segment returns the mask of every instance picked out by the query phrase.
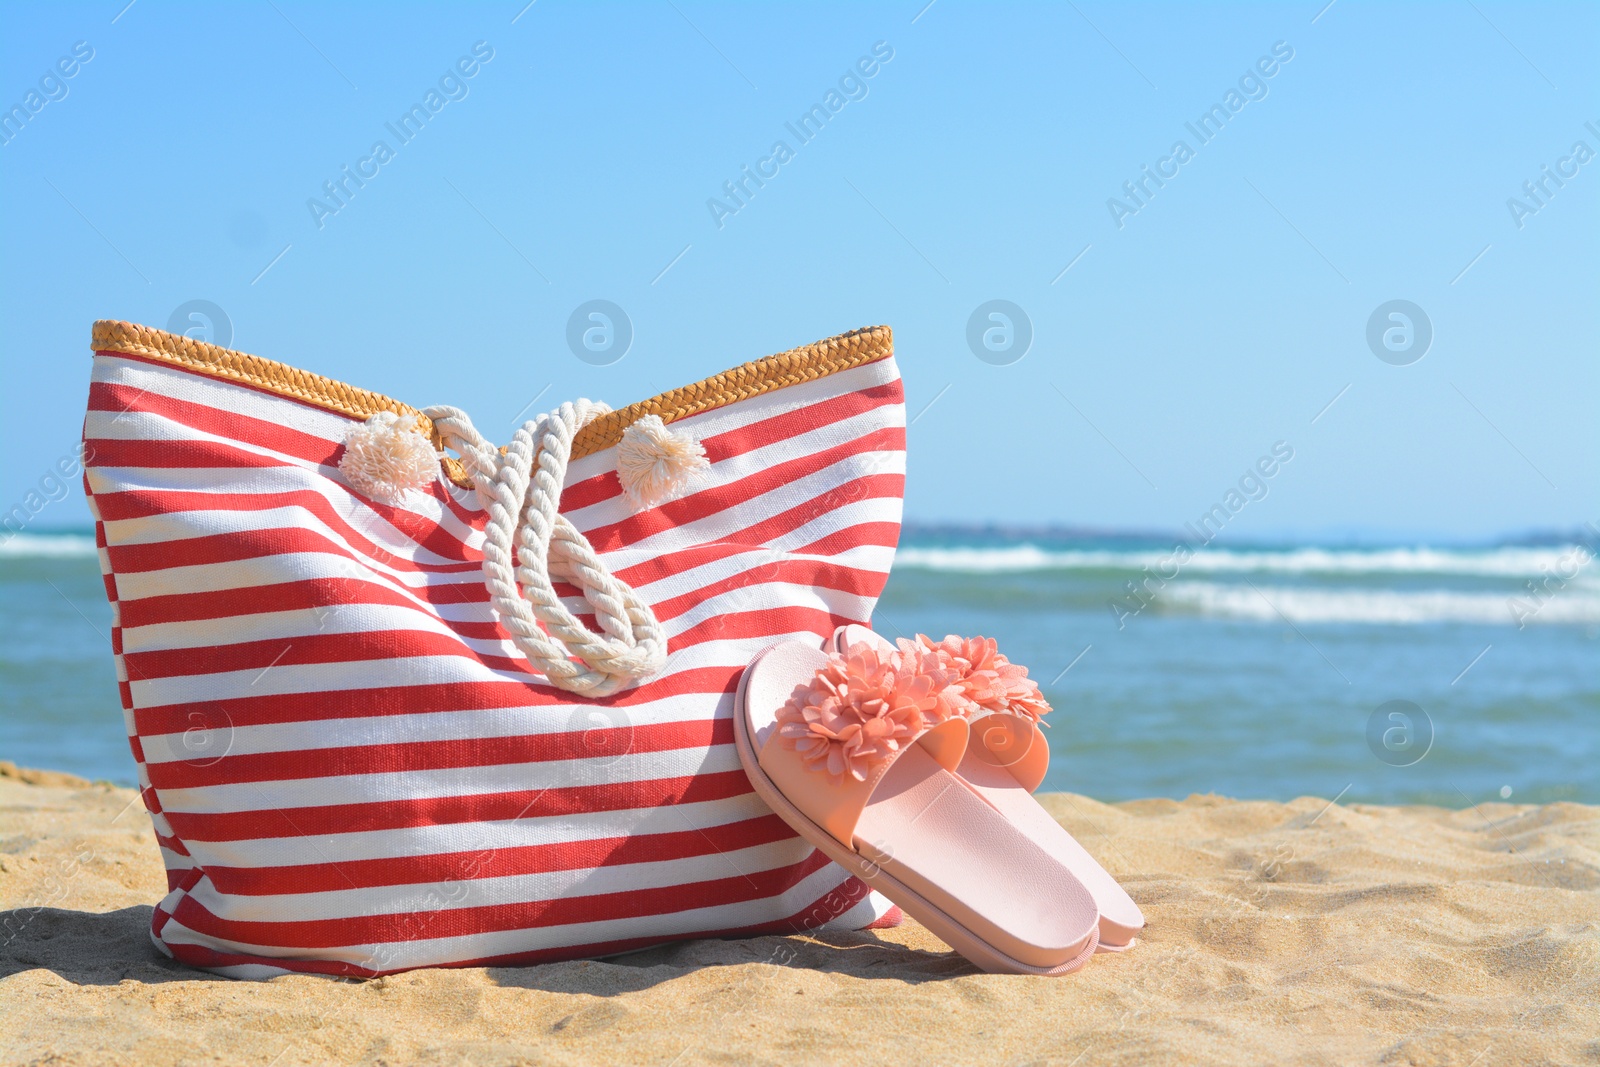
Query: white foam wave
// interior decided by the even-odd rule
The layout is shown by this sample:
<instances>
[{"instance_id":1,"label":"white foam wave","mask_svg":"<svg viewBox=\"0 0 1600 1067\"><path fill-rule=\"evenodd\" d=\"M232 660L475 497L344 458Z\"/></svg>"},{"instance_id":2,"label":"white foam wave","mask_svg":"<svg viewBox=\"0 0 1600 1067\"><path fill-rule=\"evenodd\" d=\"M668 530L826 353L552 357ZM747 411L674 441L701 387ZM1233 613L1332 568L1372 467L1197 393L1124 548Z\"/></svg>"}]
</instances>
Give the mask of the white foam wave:
<instances>
[{"instance_id":1,"label":"white foam wave","mask_svg":"<svg viewBox=\"0 0 1600 1067\"><path fill-rule=\"evenodd\" d=\"M1199 549L1180 567L1183 573L1384 574L1428 574L1509 577L1537 577L1552 571L1569 576L1575 568L1586 568L1592 554L1579 545L1532 548L1512 547L1485 549L1382 548L1358 549L1303 548L1274 550ZM896 553L896 567L975 574L1040 571L1105 570L1141 571L1147 567L1161 574L1170 574L1176 561L1171 549L1122 551L1104 550L1072 550L1048 551L1031 544L985 548L955 547L946 548L904 547Z\"/></svg>"},{"instance_id":2,"label":"white foam wave","mask_svg":"<svg viewBox=\"0 0 1600 1067\"><path fill-rule=\"evenodd\" d=\"M1177 581L1160 592L1156 604L1190 610L1202 616L1268 622L1285 618L1294 623L1360 623L1402 625L1450 622L1491 625L1589 625L1600 624L1600 595L1591 587L1572 585L1554 592L1540 605L1524 595L1515 609L1511 598L1502 594L1457 592L1441 590L1401 591L1378 589L1327 589L1273 586L1255 587L1222 583Z\"/></svg>"},{"instance_id":3,"label":"white foam wave","mask_svg":"<svg viewBox=\"0 0 1600 1067\"><path fill-rule=\"evenodd\" d=\"M93 537L75 534L45 535L18 533L0 541L0 558L58 557L96 556L96 545Z\"/></svg>"}]
</instances>

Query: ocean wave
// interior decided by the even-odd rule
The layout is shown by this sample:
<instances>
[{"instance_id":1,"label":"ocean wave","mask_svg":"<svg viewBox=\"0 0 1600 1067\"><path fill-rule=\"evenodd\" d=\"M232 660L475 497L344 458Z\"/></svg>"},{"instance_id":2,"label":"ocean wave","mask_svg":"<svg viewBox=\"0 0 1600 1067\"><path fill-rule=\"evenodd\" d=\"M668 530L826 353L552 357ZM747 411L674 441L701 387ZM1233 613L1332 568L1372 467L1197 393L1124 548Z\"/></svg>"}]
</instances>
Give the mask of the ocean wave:
<instances>
[{"instance_id":1,"label":"ocean wave","mask_svg":"<svg viewBox=\"0 0 1600 1067\"><path fill-rule=\"evenodd\" d=\"M1157 607L1209 617L1269 622L1285 618L1294 623L1361 623L1403 625L1451 622L1492 625L1589 625L1600 624L1600 595L1586 587L1571 586L1553 593L1541 606L1528 597L1520 598L1521 620L1510 596L1490 593L1470 593L1440 590L1402 591L1379 589L1325 589L1275 586L1255 587L1222 583L1178 581L1163 589L1156 598Z\"/></svg>"},{"instance_id":2,"label":"ocean wave","mask_svg":"<svg viewBox=\"0 0 1600 1067\"><path fill-rule=\"evenodd\" d=\"M92 557L96 555L96 543L92 536L77 534L53 534L43 535L18 533L0 542L0 559L12 558L63 557Z\"/></svg>"},{"instance_id":3,"label":"ocean wave","mask_svg":"<svg viewBox=\"0 0 1600 1067\"><path fill-rule=\"evenodd\" d=\"M1427 574L1508 577L1538 577L1550 571L1570 575L1575 566L1586 570L1591 552L1577 545L1543 547L1507 547L1488 549L1381 548L1361 549L1296 548L1279 550L1198 549L1181 568L1182 572L1218 573L1349 574ZM902 547L895 556L896 567L973 574L1042 571L1110 570L1139 572L1148 567L1160 574L1170 574L1175 562L1172 550L1046 550L1032 544L994 547Z\"/></svg>"}]
</instances>

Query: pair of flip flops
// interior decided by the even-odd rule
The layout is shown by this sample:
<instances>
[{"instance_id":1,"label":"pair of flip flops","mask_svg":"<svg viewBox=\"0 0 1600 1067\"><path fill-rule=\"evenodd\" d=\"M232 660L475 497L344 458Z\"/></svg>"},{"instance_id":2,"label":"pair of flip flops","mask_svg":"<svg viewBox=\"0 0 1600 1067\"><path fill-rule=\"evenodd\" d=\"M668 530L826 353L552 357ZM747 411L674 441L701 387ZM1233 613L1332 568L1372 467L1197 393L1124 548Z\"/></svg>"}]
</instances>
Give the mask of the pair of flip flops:
<instances>
[{"instance_id":1,"label":"pair of flip flops","mask_svg":"<svg viewBox=\"0 0 1600 1067\"><path fill-rule=\"evenodd\" d=\"M1056 976L1076 970L1095 953L1128 949L1145 921L1138 907L1107 871L1031 797L1048 767L1049 751L1038 720L1050 708L1026 673L984 638L889 642L863 626L846 626L823 645L799 641L781 642L760 654L743 674L734 710L736 749L757 793L798 834L893 901L975 965L990 972Z\"/></svg>"}]
</instances>

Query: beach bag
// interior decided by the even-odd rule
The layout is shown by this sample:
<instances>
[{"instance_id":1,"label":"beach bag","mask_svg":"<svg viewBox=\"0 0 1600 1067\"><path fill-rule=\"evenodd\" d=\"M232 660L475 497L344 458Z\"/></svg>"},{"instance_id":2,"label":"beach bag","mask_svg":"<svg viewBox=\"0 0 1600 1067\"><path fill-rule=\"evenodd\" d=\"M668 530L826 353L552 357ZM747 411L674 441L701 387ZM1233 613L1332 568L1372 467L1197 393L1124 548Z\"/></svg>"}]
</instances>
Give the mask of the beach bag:
<instances>
[{"instance_id":1,"label":"beach bag","mask_svg":"<svg viewBox=\"0 0 1600 1067\"><path fill-rule=\"evenodd\" d=\"M730 709L742 669L770 643L869 620L899 539L906 417L888 327L867 328L757 361L615 411L578 401L531 421L499 450L452 408L425 414L397 401L261 358L130 323L103 321L93 326L94 363L85 428L86 484L113 621L112 640L129 743L168 873L169 892L152 913L154 942L176 960L239 978L289 971L365 977L425 966L511 965L614 954L668 941L892 922L891 906L793 834L754 794L735 753Z\"/></svg>"}]
</instances>

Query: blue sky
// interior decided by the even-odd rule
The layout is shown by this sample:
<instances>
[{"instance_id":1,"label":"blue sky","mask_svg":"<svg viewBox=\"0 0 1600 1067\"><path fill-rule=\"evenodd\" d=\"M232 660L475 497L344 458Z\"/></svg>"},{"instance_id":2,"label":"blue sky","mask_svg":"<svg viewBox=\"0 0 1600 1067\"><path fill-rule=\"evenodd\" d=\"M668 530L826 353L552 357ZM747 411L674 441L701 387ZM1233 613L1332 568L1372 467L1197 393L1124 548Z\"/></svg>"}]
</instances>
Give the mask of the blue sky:
<instances>
[{"instance_id":1,"label":"blue sky","mask_svg":"<svg viewBox=\"0 0 1600 1067\"><path fill-rule=\"evenodd\" d=\"M205 300L225 310L232 345L421 404L456 403L503 439L520 411L583 394L618 406L756 357L865 324L893 325L911 413L908 518L1175 529L1207 508L1280 440L1294 453L1229 529L1230 537L1341 536L1449 539L1600 521L1597 205L1600 159L1578 163L1575 143L1600 153L1596 7L1504 3L1195 5L707 5L678 0L632 5L308 5L281 1L213 6L117 0L89 5L7 5L0 21L0 107L38 105L0 147L4 418L0 503L18 502L77 438L86 390L90 322L115 317L163 327L184 303ZM634 336L625 357L603 366L568 347L568 318L596 298L623 308ZM1403 366L1377 358L1367 321L1394 299L1420 307L1433 335L1425 356ZM994 299L1014 304L1010 349L981 360L967 341L973 312ZM434 90L437 111L404 143L389 127ZM771 175L739 205L723 191L747 167ZM81 499L41 512L38 527L85 522ZM336 202L323 189L347 167L370 175ZM789 128L817 104L829 117L803 141ZM1220 132L1190 130L1216 104Z\"/></svg>"}]
</instances>

